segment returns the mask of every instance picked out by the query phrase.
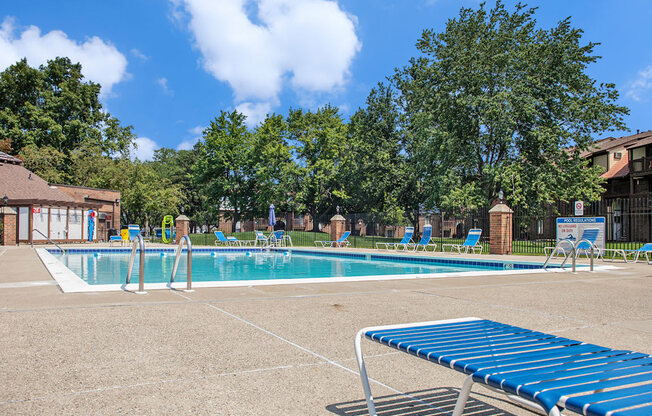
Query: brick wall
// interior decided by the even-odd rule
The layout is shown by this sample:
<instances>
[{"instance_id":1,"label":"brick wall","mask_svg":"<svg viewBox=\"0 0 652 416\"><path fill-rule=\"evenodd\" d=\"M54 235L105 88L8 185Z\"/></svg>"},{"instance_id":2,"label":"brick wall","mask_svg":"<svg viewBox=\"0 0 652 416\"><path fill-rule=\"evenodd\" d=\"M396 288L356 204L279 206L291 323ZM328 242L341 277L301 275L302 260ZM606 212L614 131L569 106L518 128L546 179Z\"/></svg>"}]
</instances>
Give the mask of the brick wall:
<instances>
[{"instance_id":1,"label":"brick wall","mask_svg":"<svg viewBox=\"0 0 652 416\"><path fill-rule=\"evenodd\" d=\"M4 214L0 213L0 221L2 221L3 230L2 237L0 241L0 245L16 245L17 239L17 215L8 213Z\"/></svg>"},{"instance_id":2,"label":"brick wall","mask_svg":"<svg viewBox=\"0 0 652 416\"><path fill-rule=\"evenodd\" d=\"M489 212L490 218L490 253L503 255L512 253L512 231L513 211L503 204L495 205Z\"/></svg>"}]
</instances>

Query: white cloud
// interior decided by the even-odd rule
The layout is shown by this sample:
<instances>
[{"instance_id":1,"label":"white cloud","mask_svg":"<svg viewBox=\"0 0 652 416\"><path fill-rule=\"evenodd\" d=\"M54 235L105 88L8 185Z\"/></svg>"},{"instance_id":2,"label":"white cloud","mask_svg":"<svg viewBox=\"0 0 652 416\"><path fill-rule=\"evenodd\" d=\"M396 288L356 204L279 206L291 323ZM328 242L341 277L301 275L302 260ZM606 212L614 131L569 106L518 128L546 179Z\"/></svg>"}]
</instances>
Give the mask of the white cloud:
<instances>
[{"instance_id":1,"label":"white cloud","mask_svg":"<svg viewBox=\"0 0 652 416\"><path fill-rule=\"evenodd\" d=\"M155 141L149 138L145 137L139 137L135 140L136 148L132 147L131 151L131 155L132 159L136 158L142 161L147 161L152 160L154 155L154 151L160 147Z\"/></svg>"},{"instance_id":2,"label":"white cloud","mask_svg":"<svg viewBox=\"0 0 652 416\"><path fill-rule=\"evenodd\" d=\"M643 70L638 72L638 77L633 81L629 85L628 92L627 90L626 95L636 101L642 101L645 95L652 91L652 64Z\"/></svg>"},{"instance_id":3,"label":"white cloud","mask_svg":"<svg viewBox=\"0 0 652 416\"><path fill-rule=\"evenodd\" d=\"M177 147L177 150L192 150L195 144L199 142L201 139L201 137L196 137L194 138L189 140L185 140L180 143Z\"/></svg>"},{"instance_id":4,"label":"white cloud","mask_svg":"<svg viewBox=\"0 0 652 416\"><path fill-rule=\"evenodd\" d=\"M172 96L174 95L174 93L168 86L168 82L167 78L163 77L158 79L157 78L156 82L161 88L164 94Z\"/></svg>"},{"instance_id":5,"label":"white cloud","mask_svg":"<svg viewBox=\"0 0 652 416\"><path fill-rule=\"evenodd\" d=\"M134 48L130 50L130 53L137 58L144 61L148 60L149 58L148 56L144 54L139 50L135 48Z\"/></svg>"},{"instance_id":6,"label":"white cloud","mask_svg":"<svg viewBox=\"0 0 652 416\"><path fill-rule=\"evenodd\" d=\"M263 121L266 117L266 115L270 113L272 109L272 104L268 102L261 102L255 103L249 102L245 102L239 104L236 108L237 111L246 116L246 124L251 127L256 125Z\"/></svg>"},{"instance_id":7,"label":"white cloud","mask_svg":"<svg viewBox=\"0 0 652 416\"><path fill-rule=\"evenodd\" d=\"M183 141L177 146L177 150L192 150L195 144L202 140L202 135L205 128L204 126L199 125L189 129L187 131L195 137Z\"/></svg>"},{"instance_id":8,"label":"white cloud","mask_svg":"<svg viewBox=\"0 0 652 416\"><path fill-rule=\"evenodd\" d=\"M198 125L188 130L189 133L196 135L202 135L205 128L204 126Z\"/></svg>"},{"instance_id":9,"label":"white cloud","mask_svg":"<svg viewBox=\"0 0 652 416\"><path fill-rule=\"evenodd\" d=\"M252 119L260 115L263 108L271 108L278 104L278 96L287 84L295 90L313 92L329 92L343 86L347 79L352 60L362 46L355 33L356 18L343 11L335 1L327 0L172 0L175 19L183 19L179 12L183 9L187 14L189 27L202 54L202 66L217 79L228 83L233 90L236 104L247 111Z\"/></svg>"},{"instance_id":10,"label":"white cloud","mask_svg":"<svg viewBox=\"0 0 652 416\"><path fill-rule=\"evenodd\" d=\"M63 32L56 29L43 35L37 26L28 26L22 33L18 34L14 26L14 20L6 17L0 27L0 70L4 69L25 57L30 66L36 67L56 57L69 57L73 63L81 62L83 75L88 79L102 85L102 95L109 95L114 85L126 79L128 75L126 71L127 63L125 56L121 53L109 42L94 36L87 39L82 43L71 39Z\"/></svg>"}]
</instances>

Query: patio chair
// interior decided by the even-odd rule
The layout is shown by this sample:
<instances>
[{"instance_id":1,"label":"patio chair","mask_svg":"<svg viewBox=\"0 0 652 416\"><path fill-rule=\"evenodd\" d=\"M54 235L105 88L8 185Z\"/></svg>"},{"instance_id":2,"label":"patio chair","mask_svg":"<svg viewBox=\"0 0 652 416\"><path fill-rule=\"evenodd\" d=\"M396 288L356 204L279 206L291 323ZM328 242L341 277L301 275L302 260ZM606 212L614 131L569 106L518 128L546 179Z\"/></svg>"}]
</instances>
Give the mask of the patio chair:
<instances>
[{"instance_id":1,"label":"patio chair","mask_svg":"<svg viewBox=\"0 0 652 416\"><path fill-rule=\"evenodd\" d=\"M260 243L262 247L265 247L270 245L270 241L268 237L264 235L265 234L261 231L255 231L255 235L254 246L256 246Z\"/></svg>"},{"instance_id":2,"label":"patio chair","mask_svg":"<svg viewBox=\"0 0 652 416\"><path fill-rule=\"evenodd\" d=\"M284 231L282 230L278 230L269 234L268 238L269 240L269 244L270 246L281 247L285 245Z\"/></svg>"},{"instance_id":3,"label":"patio chair","mask_svg":"<svg viewBox=\"0 0 652 416\"><path fill-rule=\"evenodd\" d=\"M637 262L641 254L645 253L645 257L648 264L652 264L649 257L649 253L652 253L652 243L647 243L639 248L634 250L618 249L606 249L602 250L602 257L603 261L609 261L614 262L616 254L620 254L625 262L626 263L630 262L629 256L632 256L631 262ZM608 253L612 253L611 259L607 260L604 255Z\"/></svg>"},{"instance_id":4,"label":"patio chair","mask_svg":"<svg viewBox=\"0 0 652 416\"><path fill-rule=\"evenodd\" d=\"M407 251L408 250L412 249L413 251L417 251L422 248L424 252L427 251L428 247L433 247L433 253L436 249L437 245L435 242L431 243L432 237L432 225L427 225L423 227L423 232L421 240L417 244L408 243L406 247Z\"/></svg>"},{"instance_id":5,"label":"patio chair","mask_svg":"<svg viewBox=\"0 0 652 416\"><path fill-rule=\"evenodd\" d=\"M362 337L457 371L467 375L457 400L453 416L461 415L473 384L477 383L506 395L510 399L531 410L549 415L560 416L563 409L588 416L640 416L652 414L652 357L646 354L623 350L616 350L487 320L472 317L458 319L364 328L355 337L355 352L370 416L376 414L361 347Z\"/></svg>"},{"instance_id":6,"label":"patio chair","mask_svg":"<svg viewBox=\"0 0 652 416\"><path fill-rule=\"evenodd\" d=\"M591 248L593 248L595 256L599 258L602 254L601 250L596 246L595 241L597 240L600 230L597 228L592 228L588 229L584 229L580 238L575 246L575 257L577 257L583 253L588 257L590 253ZM570 255L569 251L572 251L572 246L567 243L565 247L561 244L558 243L555 247L544 247L544 254L548 255L548 253L551 249L554 252L550 254L561 254L565 256Z\"/></svg>"},{"instance_id":7,"label":"patio chair","mask_svg":"<svg viewBox=\"0 0 652 416\"><path fill-rule=\"evenodd\" d=\"M223 233L222 231L214 231L215 236L216 238L215 243L216 247L218 245L225 245L229 246L234 245L241 245L239 240L237 238L233 237L226 237Z\"/></svg>"},{"instance_id":8,"label":"patio chair","mask_svg":"<svg viewBox=\"0 0 652 416\"><path fill-rule=\"evenodd\" d=\"M453 244L449 243L445 244L442 244L442 251L445 251L446 247L450 247L451 254L455 249L459 255L463 253L468 254L470 249L473 254L482 254L483 247L479 242L482 233L482 229L469 229L466 239L463 244ZM475 253L477 249L478 253Z\"/></svg>"},{"instance_id":9,"label":"patio chair","mask_svg":"<svg viewBox=\"0 0 652 416\"><path fill-rule=\"evenodd\" d=\"M390 246L394 249L398 249L398 247L402 245L405 249L408 244L413 244L412 239L414 232L414 227L405 227L405 233L401 241L397 243L379 242L376 243L376 248L379 249L383 246L385 246L384 249L389 250Z\"/></svg>"},{"instance_id":10,"label":"patio chair","mask_svg":"<svg viewBox=\"0 0 652 416\"><path fill-rule=\"evenodd\" d=\"M323 247L348 247L351 243L347 240L351 233L350 231L345 231L343 235L337 240L333 241L314 241L316 247L320 246Z\"/></svg>"},{"instance_id":11,"label":"patio chair","mask_svg":"<svg viewBox=\"0 0 652 416\"><path fill-rule=\"evenodd\" d=\"M133 241L136 237L136 236L140 234L140 229L139 225L133 224L129 224L128 227L128 233L129 241Z\"/></svg>"}]
</instances>

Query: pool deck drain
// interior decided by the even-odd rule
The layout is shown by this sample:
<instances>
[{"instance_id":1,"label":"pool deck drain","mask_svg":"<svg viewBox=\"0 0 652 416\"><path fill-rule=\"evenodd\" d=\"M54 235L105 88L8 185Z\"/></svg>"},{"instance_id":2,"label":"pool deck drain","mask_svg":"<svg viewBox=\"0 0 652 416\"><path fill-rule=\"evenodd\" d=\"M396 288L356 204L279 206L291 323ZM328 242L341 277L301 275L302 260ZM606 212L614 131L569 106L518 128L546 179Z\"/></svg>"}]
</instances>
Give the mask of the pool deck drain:
<instances>
[{"instance_id":1,"label":"pool deck drain","mask_svg":"<svg viewBox=\"0 0 652 416\"><path fill-rule=\"evenodd\" d=\"M495 276L468 276L451 278L371 281L220 288L200 288L192 294L158 289L143 297L124 292L62 293L52 280L33 249L9 248L0 258L0 324L4 358L0 364L0 414L153 414L284 415L362 415L366 411L353 353L353 336L363 326L451 318L474 315L611 347L649 352L652 339L652 266L617 263L618 269L587 273L514 274ZM450 412L464 377L404 354L396 354L366 342L369 375L380 383L371 386L380 408L388 414L444 415ZM472 394L475 411L495 415L531 415L487 390L477 389Z\"/></svg>"}]
</instances>

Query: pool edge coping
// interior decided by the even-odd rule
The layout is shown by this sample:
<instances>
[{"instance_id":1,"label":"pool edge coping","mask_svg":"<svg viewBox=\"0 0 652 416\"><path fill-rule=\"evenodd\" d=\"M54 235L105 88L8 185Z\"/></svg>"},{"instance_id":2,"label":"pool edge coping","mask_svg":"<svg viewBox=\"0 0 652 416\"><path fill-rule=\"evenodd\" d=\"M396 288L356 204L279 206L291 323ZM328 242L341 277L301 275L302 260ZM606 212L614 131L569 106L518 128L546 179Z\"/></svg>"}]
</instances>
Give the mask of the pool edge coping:
<instances>
[{"instance_id":1,"label":"pool edge coping","mask_svg":"<svg viewBox=\"0 0 652 416\"><path fill-rule=\"evenodd\" d=\"M546 273L557 273L572 272L568 269L556 268L549 269L503 269L460 272L413 274L356 276L340 277L263 280L211 281L193 281L192 288L221 287L243 287L292 284L327 283L339 283L369 281L400 280L417 279L435 279L439 278L529 274ZM134 292L138 291L138 283L118 284L90 285L82 279L50 253L47 248L35 248L36 251L45 267L64 293L80 293L118 291ZM182 289L186 288L186 281L171 283L146 283L145 290L176 289ZM618 266L608 265L594 266L594 271L617 270ZM347 253L340 250L324 250L324 252L337 253ZM486 259L489 261L504 262L504 260ZM273 251L289 250L286 248L278 248ZM583 269L589 265L582 265L582 271L589 271ZM299 249L290 248L290 250L303 251ZM531 264L534 262L517 262ZM98 248L93 251L104 251ZM220 250L223 252L231 250Z\"/></svg>"}]
</instances>

